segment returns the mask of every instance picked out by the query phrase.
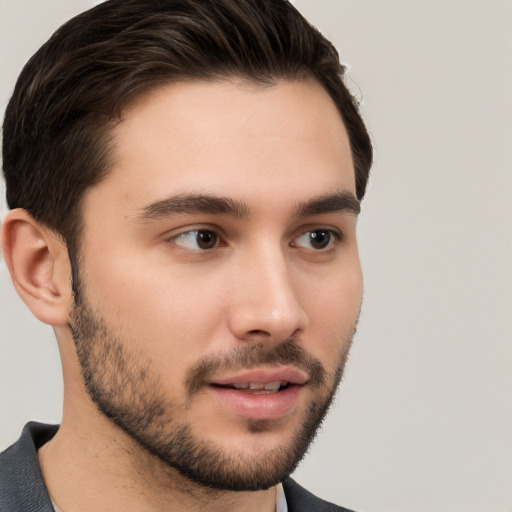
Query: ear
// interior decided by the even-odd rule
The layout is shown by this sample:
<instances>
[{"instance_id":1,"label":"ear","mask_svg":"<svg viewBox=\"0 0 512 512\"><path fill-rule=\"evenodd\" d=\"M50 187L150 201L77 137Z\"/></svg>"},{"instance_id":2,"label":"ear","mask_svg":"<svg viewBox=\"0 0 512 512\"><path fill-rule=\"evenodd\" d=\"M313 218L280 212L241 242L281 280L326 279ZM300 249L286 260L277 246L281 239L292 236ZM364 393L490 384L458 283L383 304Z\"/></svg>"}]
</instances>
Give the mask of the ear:
<instances>
[{"instance_id":1,"label":"ear","mask_svg":"<svg viewBox=\"0 0 512 512\"><path fill-rule=\"evenodd\" d=\"M19 295L35 316L43 322L54 326L65 325L69 324L69 314L72 303L71 276L71 269L66 245L57 234L33 219L25 209L13 209L7 213L2 224L2 248L3 256L11 276L12 281Z\"/></svg>"}]
</instances>

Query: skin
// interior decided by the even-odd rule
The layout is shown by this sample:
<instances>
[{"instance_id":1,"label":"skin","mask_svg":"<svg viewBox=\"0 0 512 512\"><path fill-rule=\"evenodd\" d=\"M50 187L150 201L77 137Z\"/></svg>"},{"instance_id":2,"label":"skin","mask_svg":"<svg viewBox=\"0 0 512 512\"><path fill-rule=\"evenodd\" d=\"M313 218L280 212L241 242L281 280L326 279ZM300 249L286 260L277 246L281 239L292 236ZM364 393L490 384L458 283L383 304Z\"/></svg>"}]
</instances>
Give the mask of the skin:
<instances>
[{"instance_id":1,"label":"skin","mask_svg":"<svg viewBox=\"0 0 512 512\"><path fill-rule=\"evenodd\" d=\"M356 239L356 212L344 207L298 212L298 206L332 195L355 196L355 180L347 134L333 101L318 83L313 80L295 83L283 82L264 87L225 81L201 83L175 84L150 92L131 105L114 131L114 164L107 178L84 195L80 269L83 293L96 318L101 317L129 353L142 360L157 387L155 393L174 404L195 435L248 466L269 457L280 446L289 445L304 421L309 404L324 399L335 386L338 366L347 352L360 309L362 294L362 278ZM63 364L65 397L61 430L39 453L43 475L53 499L65 512L96 510L275 510L275 488L248 492L213 491L189 481L146 450L100 412L85 389L70 328L74 314L69 262L64 244L53 233L31 219L23 210L12 210L3 224L3 251L17 290L38 318L55 327ZM247 420L219 401L205 384L187 396L187 372L207 356L229 355L241 348L259 346L269 351L290 338L325 370L325 387L302 386L292 407L257 432ZM182 211L169 207L169 198L186 195L227 198L242 206L243 214ZM194 232L201 229L216 232L219 241L210 249L199 248ZM308 234L322 230L333 235L325 248L312 245ZM213 374L216 380L230 375L230 370L222 367Z\"/></svg>"}]
</instances>

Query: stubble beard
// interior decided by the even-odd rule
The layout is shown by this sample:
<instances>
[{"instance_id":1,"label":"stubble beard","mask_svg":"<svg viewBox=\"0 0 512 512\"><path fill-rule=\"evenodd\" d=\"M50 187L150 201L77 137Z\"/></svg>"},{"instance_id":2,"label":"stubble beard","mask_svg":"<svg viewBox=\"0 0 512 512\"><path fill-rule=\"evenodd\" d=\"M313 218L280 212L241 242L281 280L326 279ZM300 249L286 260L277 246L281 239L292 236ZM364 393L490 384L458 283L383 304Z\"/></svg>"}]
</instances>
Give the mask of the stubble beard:
<instances>
[{"instance_id":1,"label":"stubble beard","mask_svg":"<svg viewBox=\"0 0 512 512\"><path fill-rule=\"evenodd\" d=\"M332 402L341 378L354 332L340 344L342 348L336 370L328 375L321 363L310 355L293 339L286 340L269 350L262 344L246 345L228 353L208 356L188 370L185 386L189 405L210 374L219 369L249 368L261 365L273 366L292 364L306 371L311 377L309 387L314 392L300 425L289 441L281 443L279 448L266 449L263 439L258 455L230 452L203 437L186 420L186 401L174 402L165 396L160 378L147 355L130 349L113 327L90 307L84 294L75 292L75 303L71 316L71 328L86 389L92 400L102 413L147 451L155 456L168 468L173 468L189 481L206 488L228 491L253 491L267 489L281 482L295 470L314 438ZM245 427L254 437L276 428L276 420L245 420Z\"/></svg>"}]
</instances>

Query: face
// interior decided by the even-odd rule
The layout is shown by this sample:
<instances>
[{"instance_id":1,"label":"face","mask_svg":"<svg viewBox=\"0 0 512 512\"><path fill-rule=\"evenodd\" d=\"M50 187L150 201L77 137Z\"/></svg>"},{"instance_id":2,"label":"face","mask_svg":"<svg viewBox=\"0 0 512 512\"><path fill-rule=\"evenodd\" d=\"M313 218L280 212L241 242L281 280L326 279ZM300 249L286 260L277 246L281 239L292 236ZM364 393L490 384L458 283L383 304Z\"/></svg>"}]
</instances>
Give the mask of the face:
<instances>
[{"instance_id":1,"label":"face","mask_svg":"<svg viewBox=\"0 0 512 512\"><path fill-rule=\"evenodd\" d=\"M114 133L114 166L107 178L84 195L80 278L71 325L87 390L101 411L164 464L199 484L220 489L251 490L266 488L284 479L299 462L326 412L338 384L359 313L362 283L356 240L357 203L352 162L347 135L335 106L326 92L314 80L263 87L227 82L176 84L156 90L133 104Z\"/></svg>"}]
</instances>

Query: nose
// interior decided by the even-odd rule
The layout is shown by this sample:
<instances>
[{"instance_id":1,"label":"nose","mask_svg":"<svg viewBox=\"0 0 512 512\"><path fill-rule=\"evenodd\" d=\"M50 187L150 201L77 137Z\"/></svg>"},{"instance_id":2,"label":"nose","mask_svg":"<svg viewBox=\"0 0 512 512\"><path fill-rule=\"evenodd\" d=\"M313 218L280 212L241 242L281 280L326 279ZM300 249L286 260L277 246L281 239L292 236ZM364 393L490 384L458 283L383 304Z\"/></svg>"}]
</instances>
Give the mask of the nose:
<instances>
[{"instance_id":1,"label":"nose","mask_svg":"<svg viewBox=\"0 0 512 512\"><path fill-rule=\"evenodd\" d=\"M291 337L298 337L305 328L308 320L306 312L302 307L297 288L297 277L290 266L281 250L276 248L256 252L250 255L241 256L231 276L230 296L232 300L229 316L229 327L234 336L240 340L257 342L278 343Z\"/></svg>"}]
</instances>

